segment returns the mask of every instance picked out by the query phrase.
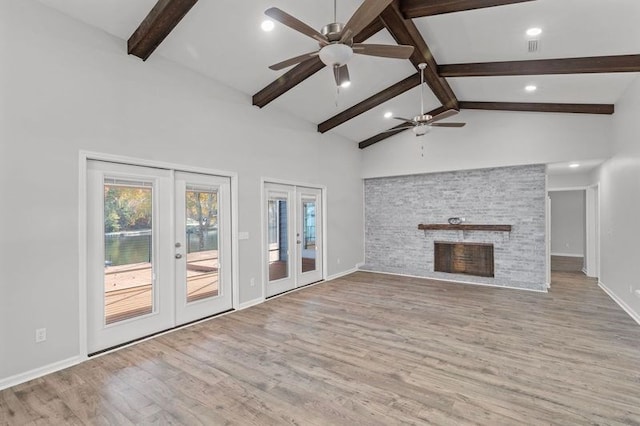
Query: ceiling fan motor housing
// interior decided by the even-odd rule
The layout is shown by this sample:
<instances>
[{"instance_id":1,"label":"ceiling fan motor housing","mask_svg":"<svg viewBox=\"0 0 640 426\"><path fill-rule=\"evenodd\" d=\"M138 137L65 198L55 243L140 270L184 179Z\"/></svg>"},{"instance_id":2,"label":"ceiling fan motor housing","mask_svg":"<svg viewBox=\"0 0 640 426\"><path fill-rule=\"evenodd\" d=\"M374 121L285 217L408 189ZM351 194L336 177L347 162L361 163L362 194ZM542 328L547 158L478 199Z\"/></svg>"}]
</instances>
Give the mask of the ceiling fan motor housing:
<instances>
[{"instance_id":1,"label":"ceiling fan motor housing","mask_svg":"<svg viewBox=\"0 0 640 426\"><path fill-rule=\"evenodd\" d=\"M336 22L325 25L321 30L320 33L325 36L326 36L330 43L337 42L341 39L342 31L344 27L344 24ZM352 44L352 40L347 44Z\"/></svg>"}]
</instances>

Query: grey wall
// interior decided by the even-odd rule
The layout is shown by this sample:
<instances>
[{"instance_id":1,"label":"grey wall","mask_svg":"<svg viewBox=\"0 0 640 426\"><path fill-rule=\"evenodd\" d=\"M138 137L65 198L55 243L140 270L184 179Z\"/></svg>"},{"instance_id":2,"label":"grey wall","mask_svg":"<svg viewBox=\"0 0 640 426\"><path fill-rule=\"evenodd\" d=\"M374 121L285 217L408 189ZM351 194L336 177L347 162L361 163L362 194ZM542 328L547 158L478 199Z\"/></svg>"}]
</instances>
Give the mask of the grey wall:
<instances>
[{"instance_id":1,"label":"grey wall","mask_svg":"<svg viewBox=\"0 0 640 426\"><path fill-rule=\"evenodd\" d=\"M485 284L546 291L545 218L545 167L541 165L524 166L370 179L365 180L365 264L363 269ZM433 272L433 240L446 241L489 242L494 244L495 278L488 278ZM451 216L463 216L469 224L508 224L513 226L512 233L467 231L421 231L416 228L421 223L446 223Z\"/></svg>"},{"instance_id":2,"label":"grey wall","mask_svg":"<svg viewBox=\"0 0 640 426\"><path fill-rule=\"evenodd\" d=\"M551 200L551 255L584 256L585 252L586 218L585 190L576 190L574 191L555 191L549 192Z\"/></svg>"},{"instance_id":3,"label":"grey wall","mask_svg":"<svg viewBox=\"0 0 640 426\"><path fill-rule=\"evenodd\" d=\"M594 175L594 183L600 183L600 235L601 241L600 254L600 282L622 307L640 324L640 268L638 242L640 231L640 143L640 76L628 88L625 94L616 104L616 112L613 117L614 121L614 131L613 136L614 156L599 168Z\"/></svg>"}]
</instances>

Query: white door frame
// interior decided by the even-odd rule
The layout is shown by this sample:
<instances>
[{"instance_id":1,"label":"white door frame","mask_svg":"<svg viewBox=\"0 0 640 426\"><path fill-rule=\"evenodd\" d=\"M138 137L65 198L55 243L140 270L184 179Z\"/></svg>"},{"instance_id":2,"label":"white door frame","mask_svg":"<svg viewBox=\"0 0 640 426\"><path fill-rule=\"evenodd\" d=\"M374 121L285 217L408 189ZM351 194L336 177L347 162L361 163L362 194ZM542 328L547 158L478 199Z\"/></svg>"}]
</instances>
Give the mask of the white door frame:
<instances>
[{"instance_id":1,"label":"white door frame","mask_svg":"<svg viewBox=\"0 0 640 426\"><path fill-rule=\"evenodd\" d=\"M598 277L600 269L600 201L599 192L600 182L589 186L566 187L554 188L547 188L547 194L551 192L572 191L585 191L585 210L586 216L585 220L586 224L585 229L585 262L584 271L587 276L592 277ZM548 258L549 266L551 261L551 253L549 249ZM549 214L547 219L549 222L549 230L551 218ZM549 240L552 235L548 235Z\"/></svg>"},{"instance_id":2,"label":"white door frame","mask_svg":"<svg viewBox=\"0 0 640 426\"><path fill-rule=\"evenodd\" d=\"M78 158L78 187L79 191L78 196L79 201L78 206L78 280L79 304L78 308L79 328L79 353L80 361L88 359L87 320L88 316L87 295L87 225L88 221L87 214L88 203L87 182L87 164L89 160L103 161L143 167L149 167L228 177L231 182L231 202L232 276L232 308L237 310L239 305L238 258L238 173L195 166L144 159L133 157L80 150Z\"/></svg>"},{"instance_id":3,"label":"white door frame","mask_svg":"<svg viewBox=\"0 0 640 426\"><path fill-rule=\"evenodd\" d=\"M268 271L267 246L266 247L267 231L265 226L266 216L266 211L265 207L267 200L265 184L277 184L317 189L321 191L322 231L322 280L326 280L328 275L328 268L327 255L328 251L327 232L327 193L326 186L312 183L272 178L262 177L260 181L261 203L260 202L261 222L261 233L262 287L262 291L261 302L267 299L267 287L269 279ZM277 295L272 297L279 297Z\"/></svg>"},{"instance_id":4,"label":"white door frame","mask_svg":"<svg viewBox=\"0 0 640 426\"><path fill-rule=\"evenodd\" d=\"M600 189L600 184L597 183L586 188L586 237L585 272L587 276L599 278L600 268Z\"/></svg>"}]
</instances>

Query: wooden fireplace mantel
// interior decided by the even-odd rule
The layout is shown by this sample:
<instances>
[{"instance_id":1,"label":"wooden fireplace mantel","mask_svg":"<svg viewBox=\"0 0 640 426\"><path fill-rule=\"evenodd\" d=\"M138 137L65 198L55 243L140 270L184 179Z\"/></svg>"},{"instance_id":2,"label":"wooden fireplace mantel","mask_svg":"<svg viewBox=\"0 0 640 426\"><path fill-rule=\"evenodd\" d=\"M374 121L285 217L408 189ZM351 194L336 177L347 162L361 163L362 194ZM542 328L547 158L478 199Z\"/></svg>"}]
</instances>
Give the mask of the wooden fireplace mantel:
<instances>
[{"instance_id":1,"label":"wooden fireplace mantel","mask_svg":"<svg viewBox=\"0 0 640 426\"><path fill-rule=\"evenodd\" d=\"M457 225L445 224L419 224L418 227L419 230L431 230L474 231L486 231L507 232L511 232L513 226L509 225L483 224L461 224Z\"/></svg>"}]
</instances>

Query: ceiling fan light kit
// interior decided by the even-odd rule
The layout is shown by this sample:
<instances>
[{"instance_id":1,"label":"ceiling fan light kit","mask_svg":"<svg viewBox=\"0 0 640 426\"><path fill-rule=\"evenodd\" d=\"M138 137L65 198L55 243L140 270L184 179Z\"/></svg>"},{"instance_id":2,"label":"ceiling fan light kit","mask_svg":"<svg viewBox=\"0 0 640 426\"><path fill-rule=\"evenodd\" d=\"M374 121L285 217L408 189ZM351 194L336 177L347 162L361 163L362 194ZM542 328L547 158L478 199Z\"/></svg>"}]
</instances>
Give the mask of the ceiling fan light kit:
<instances>
[{"instance_id":1,"label":"ceiling fan light kit","mask_svg":"<svg viewBox=\"0 0 640 426\"><path fill-rule=\"evenodd\" d=\"M294 57L270 66L271 70L280 70L319 57L323 64L333 68L336 85L343 87L349 81L347 64L354 54L401 59L408 59L414 51L414 46L398 45L354 44L353 38L363 30L385 9L391 4L394 0L365 0L351 17L346 24L335 22L325 25L319 32L305 23L277 8L273 7L266 10L265 15L317 41L320 49L316 51ZM336 5L334 0L334 21L336 21Z\"/></svg>"},{"instance_id":2,"label":"ceiling fan light kit","mask_svg":"<svg viewBox=\"0 0 640 426\"><path fill-rule=\"evenodd\" d=\"M334 43L322 47L319 53L319 58L325 65L333 67L337 66L340 67L347 64L353 55L353 51L351 47L345 44L338 43Z\"/></svg>"},{"instance_id":3,"label":"ceiling fan light kit","mask_svg":"<svg viewBox=\"0 0 640 426\"><path fill-rule=\"evenodd\" d=\"M418 124L412 128L413 133L418 137L418 136L422 136L429 132L430 126L425 124Z\"/></svg>"}]
</instances>

